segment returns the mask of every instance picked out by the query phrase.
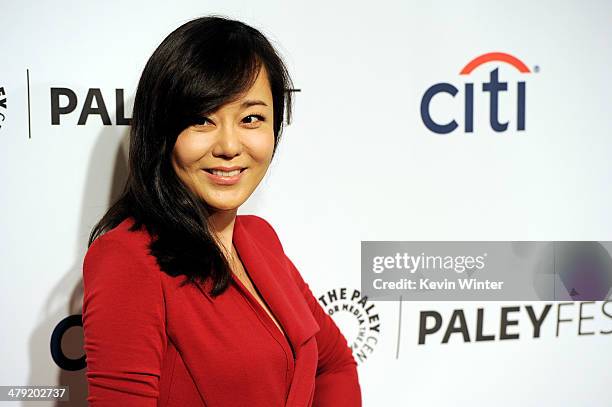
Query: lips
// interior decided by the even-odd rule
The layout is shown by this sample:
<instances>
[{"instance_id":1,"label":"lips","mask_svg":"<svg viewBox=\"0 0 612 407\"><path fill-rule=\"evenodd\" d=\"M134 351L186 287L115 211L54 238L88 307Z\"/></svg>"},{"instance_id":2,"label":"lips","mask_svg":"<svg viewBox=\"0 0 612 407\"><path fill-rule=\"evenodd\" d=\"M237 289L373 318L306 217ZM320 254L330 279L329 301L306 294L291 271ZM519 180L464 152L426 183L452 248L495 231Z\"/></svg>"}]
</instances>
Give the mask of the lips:
<instances>
[{"instance_id":1,"label":"lips","mask_svg":"<svg viewBox=\"0 0 612 407\"><path fill-rule=\"evenodd\" d=\"M236 166L234 170L229 171L218 169L224 167L219 167L204 169L203 170L211 181L219 185L224 185L226 186L233 185L239 182L241 178L243 173L247 168ZM226 169L229 167L225 167Z\"/></svg>"},{"instance_id":2,"label":"lips","mask_svg":"<svg viewBox=\"0 0 612 407\"><path fill-rule=\"evenodd\" d=\"M230 177L235 176L239 174L245 170L247 168L239 167L230 167L233 169L227 169L220 167L217 167L213 168L203 169L208 173L223 177Z\"/></svg>"},{"instance_id":3,"label":"lips","mask_svg":"<svg viewBox=\"0 0 612 407\"><path fill-rule=\"evenodd\" d=\"M236 166L227 167L223 166L218 166L206 168L204 169L208 171L211 170L215 170L226 171L226 172L238 169L242 170L243 169L247 167L244 167L236 165Z\"/></svg>"}]
</instances>

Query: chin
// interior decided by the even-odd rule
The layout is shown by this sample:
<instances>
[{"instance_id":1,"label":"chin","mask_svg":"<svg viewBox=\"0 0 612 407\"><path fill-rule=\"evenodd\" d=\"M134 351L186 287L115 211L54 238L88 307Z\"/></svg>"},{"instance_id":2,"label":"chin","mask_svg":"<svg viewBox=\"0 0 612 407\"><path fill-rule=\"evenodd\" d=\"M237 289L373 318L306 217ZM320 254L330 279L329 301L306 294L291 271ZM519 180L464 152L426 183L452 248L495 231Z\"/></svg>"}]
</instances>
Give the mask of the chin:
<instances>
[{"instance_id":1,"label":"chin","mask_svg":"<svg viewBox=\"0 0 612 407\"><path fill-rule=\"evenodd\" d=\"M216 212L217 211L226 211L237 210L238 208L238 206L221 206L223 207L215 206L211 206L212 210Z\"/></svg>"},{"instance_id":2,"label":"chin","mask_svg":"<svg viewBox=\"0 0 612 407\"><path fill-rule=\"evenodd\" d=\"M216 191L212 191L200 190L198 195L203 202L212 210L225 210L223 211L235 210L243 204L249 196L243 192L247 191L224 191L220 193Z\"/></svg>"},{"instance_id":3,"label":"chin","mask_svg":"<svg viewBox=\"0 0 612 407\"><path fill-rule=\"evenodd\" d=\"M211 202L212 201L206 201L207 204L212 210L217 211L221 210L225 211L234 210L238 209L242 202L233 201L231 202L226 201L222 202L215 201Z\"/></svg>"}]
</instances>

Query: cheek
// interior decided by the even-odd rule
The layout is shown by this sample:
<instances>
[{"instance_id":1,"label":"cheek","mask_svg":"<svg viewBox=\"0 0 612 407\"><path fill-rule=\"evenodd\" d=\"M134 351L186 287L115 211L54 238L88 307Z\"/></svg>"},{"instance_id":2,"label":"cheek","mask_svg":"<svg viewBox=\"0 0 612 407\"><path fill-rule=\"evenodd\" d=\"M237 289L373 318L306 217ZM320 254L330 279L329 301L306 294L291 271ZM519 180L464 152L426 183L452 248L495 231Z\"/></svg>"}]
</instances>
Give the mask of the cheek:
<instances>
[{"instance_id":1,"label":"cheek","mask_svg":"<svg viewBox=\"0 0 612 407\"><path fill-rule=\"evenodd\" d=\"M179 167L185 168L191 166L200 160L207 150L207 146L203 144L202 138L194 137L187 133L181 133L177 139L173 151L173 157Z\"/></svg>"},{"instance_id":2,"label":"cheek","mask_svg":"<svg viewBox=\"0 0 612 407\"><path fill-rule=\"evenodd\" d=\"M266 164L270 162L272 156L274 145L274 135L273 131L263 131L249 138L249 142L251 155L253 159L259 163Z\"/></svg>"}]
</instances>

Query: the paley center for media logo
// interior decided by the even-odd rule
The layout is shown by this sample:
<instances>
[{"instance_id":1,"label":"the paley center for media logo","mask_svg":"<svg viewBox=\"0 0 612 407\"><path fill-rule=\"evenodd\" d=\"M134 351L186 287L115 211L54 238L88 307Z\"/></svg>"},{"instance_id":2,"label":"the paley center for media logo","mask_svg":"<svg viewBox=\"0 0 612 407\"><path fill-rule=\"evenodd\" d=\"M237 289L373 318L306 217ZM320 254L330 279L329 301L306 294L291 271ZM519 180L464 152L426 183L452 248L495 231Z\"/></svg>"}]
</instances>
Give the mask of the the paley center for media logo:
<instances>
[{"instance_id":1,"label":"the paley center for media logo","mask_svg":"<svg viewBox=\"0 0 612 407\"><path fill-rule=\"evenodd\" d=\"M326 293L318 297L320 305L338 326L340 330L345 337L348 345L352 350L355 361L359 364L365 362L374 351L378 343L381 330L381 323L379 314L374 302L370 300L357 289L350 289L346 287L329 289Z\"/></svg>"},{"instance_id":2,"label":"the paley center for media logo","mask_svg":"<svg viewBox=\"0 0 612 407\"><path fill-rule=\"evenodd\" d=\"M470 61L458 72L464 79L468 79L461 88L451 83L443 82L437 83L429 87L422 96L420 107L421 118L425 126L432 132L438 134L447 134L457 131L468 133L474 133L475 111L475 103L484 103L488 99L490 128L496 132L517 131L524 131L526 127L526 96L527 88L524 75L528 75L532 72L526 64L515 56L501 52L490 52L476 57ZM490 68L488 80L480 84L469 81L468 76L484 64ZM453 98L453 105L452 112L444 111L436 111L431 106L440 98L449 98ZM504 106L514 105L514 111L506 111L500 112L500 98L510 97L510 90L516 100ZM502 78L499 69L502 63L513 68L516 74L506 80ZM460 113L463 104L463 118Z\"/></svg>"}]
</instances>

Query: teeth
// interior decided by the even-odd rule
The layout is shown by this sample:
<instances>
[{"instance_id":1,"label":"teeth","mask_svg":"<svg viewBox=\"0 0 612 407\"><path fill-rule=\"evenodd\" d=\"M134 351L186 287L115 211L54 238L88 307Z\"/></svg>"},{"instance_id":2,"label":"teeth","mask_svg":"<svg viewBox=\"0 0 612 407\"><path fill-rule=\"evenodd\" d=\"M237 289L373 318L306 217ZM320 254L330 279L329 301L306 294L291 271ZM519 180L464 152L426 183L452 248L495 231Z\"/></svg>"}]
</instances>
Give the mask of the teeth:
<instances>
[{"instance_id":1,"label":"teeth","mask_svg":"<svg viewBox=\"0 0 612 407\"><path fill-rule=\"evenodd\" d=\"M240 170L239 169L231 171L228 172L214 169L212 169L211 172L215 175L226 177L231 177L239 174L240 172Z\"/></svg>"}]
</instances>

